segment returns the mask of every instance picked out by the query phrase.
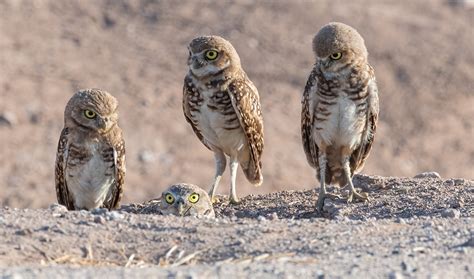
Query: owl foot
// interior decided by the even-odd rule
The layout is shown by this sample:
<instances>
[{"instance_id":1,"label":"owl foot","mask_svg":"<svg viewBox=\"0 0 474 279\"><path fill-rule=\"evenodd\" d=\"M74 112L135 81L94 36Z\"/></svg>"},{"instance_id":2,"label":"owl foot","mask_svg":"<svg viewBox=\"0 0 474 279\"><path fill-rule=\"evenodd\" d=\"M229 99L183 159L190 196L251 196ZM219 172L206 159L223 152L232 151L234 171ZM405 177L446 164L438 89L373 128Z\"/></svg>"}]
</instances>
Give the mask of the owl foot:
<instances>
[{"instance_id":1,"label":"owl foot","mask_svg":"<svg viewBox=\"0 0 474 279\"><path fill-rule=\"evenodd\" d=\"M326 198L330 198L331 200L342 199L342 197L338 195L334 194L324 193L326 194L320 194L318 198L316 207L318 212L323 212L324 202Z\"/></svg>"},{"instance_id":2,"label":"owl foot","mask_svg":"<svg viewBox=\"0 0 474 279\"><path fill-rule=\"evenodd\" d=\"M217 203L220 203L221 201L219 197L215 195L212 195L212 193L209 193L209 195L211 202L213 205Z\"/></svg>"},{"instance_id":3,"label":"owl foot","mask_svg":"<svg viewBox=\"0 0 474 279\"><path fill-rule=\"evenodd\" d=\"M357 193L355 190L350 192L348 199L347 197L347 203L356 202L354 201L359 201L364 202L369 200L368 193L366 192Z\"/></svg>"},{"instance_id":4,"label":"owl foot","mask_svg":"<svg viewBox=\"0 0 474 279\"><path fill-rule=\"evenodd\" d=\"M235 205L237 205L241 203L240 199L239 198L235 196L235 197L230 196L229 199L229 203Z\"/></svg>"}]
</instances>

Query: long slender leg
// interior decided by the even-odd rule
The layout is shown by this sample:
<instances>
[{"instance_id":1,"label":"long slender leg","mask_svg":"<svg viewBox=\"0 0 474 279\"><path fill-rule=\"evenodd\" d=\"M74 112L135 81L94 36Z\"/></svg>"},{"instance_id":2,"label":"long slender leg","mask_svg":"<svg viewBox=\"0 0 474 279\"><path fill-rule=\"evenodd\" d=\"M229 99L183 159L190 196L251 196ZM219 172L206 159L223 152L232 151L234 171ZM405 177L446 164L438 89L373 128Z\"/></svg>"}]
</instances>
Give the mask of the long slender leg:
<instances>
[{"instance_id":1,"label":"long slender leg","mask_svg":"<svg viewBox=\"0 0 474 279\"><path fill-rule=\"evenodd\" d=\"M355 190L350 173L350 165L349 161L350 157L348 156L344 156L343 161L343 165L344 175L348 184L350 188L350 192L349 196L347 200L348 203L352 202L353 200L366 201L368 200L368 194L364 192L363 193L359 193Z\"/></svg>"},{"instance_id":2,"label":"long slender leg","mask_svg":"<svg viewBox=\"0 0 474 279\"><path fill-rule=\"evenodd\" d=\"M230 168L231 180L230 199L230 203L234 204L238 204L240 202L237 196L236 191L236 183L237 171L239 163L237 159L232 157L230 159Z\"/></svg>"},{"instance_id":3,"label":"long slender leg","mask_svg":"<svg viewBox=\"0 0 474 279\"><path fill-rule=\"evenodd\" d=\"M209 195L211 199L212 202L215 202L214 198L215 194L216 191L222 176L225 170L226 166L226 158L223 152L219 151L214 153L215 159L216 171L213 183L210 190Z\"/></svg>"},{"instance_id":4,"label":"long slender leg","mask_svg":"<svg viewBox=\"0 0 474 279\"><path fill-rule=\"evenodd\" d=\"M325 199L328 198L332 199L336 199L340 198L340 196L332 194L328 194L326 190L325 179L326 181L326 175L327 157L325 152L321 150L318 160L319 161L320 181L320 187L319 194L316 206L318 211L321 212L323 211L324 203Z\"/></svg>"}]
</instances>

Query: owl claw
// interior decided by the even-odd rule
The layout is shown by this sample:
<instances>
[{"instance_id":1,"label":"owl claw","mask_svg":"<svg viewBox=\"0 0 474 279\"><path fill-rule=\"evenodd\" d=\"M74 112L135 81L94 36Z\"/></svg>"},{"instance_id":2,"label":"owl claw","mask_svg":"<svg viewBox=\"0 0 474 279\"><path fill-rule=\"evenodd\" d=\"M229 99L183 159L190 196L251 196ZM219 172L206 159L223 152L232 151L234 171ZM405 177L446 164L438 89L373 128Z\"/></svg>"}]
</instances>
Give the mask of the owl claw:
<instances>
[{"instance_id":1,"label":"owl claw","mask_svg":"<svg viewBox=\"0 0 474 279\"><path fill-rule=\"evenodd\" d=\"M229 199L229 203L235 205L237 205L241 203L240 199L236 197L232 197L232 195Z\"/></svg>"},{"instance_id":2,"label":"owl claw","mask_svg":"<svg viewBox=\"0 0 474 279\"><path fill-rule=\"evenodd\" d=\"M367 192L365 192L357 193L356 191L352 191L347 199L347 203L349 203L357 201L366 202L364 201L369 201L369 197Z\"/></svg>"},{"instance_id":3,"label":"owl claw","mask_svg":"<svg viewBox=\"0 0 474 279\"><path fill-rule=\"evenodd\" d=\"M220 202L219 198L216 196L214 196L210 195L211 202L213 205Z\"/></svg>"}]
</instances>

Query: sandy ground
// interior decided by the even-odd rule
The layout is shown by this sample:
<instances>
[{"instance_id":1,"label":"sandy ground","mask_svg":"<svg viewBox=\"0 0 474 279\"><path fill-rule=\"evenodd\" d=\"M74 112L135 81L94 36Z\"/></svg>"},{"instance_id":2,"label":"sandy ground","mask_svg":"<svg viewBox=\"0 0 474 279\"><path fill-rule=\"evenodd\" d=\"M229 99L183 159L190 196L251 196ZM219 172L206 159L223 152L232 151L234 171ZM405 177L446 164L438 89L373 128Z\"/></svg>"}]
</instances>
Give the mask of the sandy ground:
<instances>
[{"instance_id":1,"label":"sandy ground","mask_svg":"<svg viewBox=\"0 0 474 279\"><path fill-rule=\"evenodd\" d=\"M241 195L287 190L311 189L315 186L314 171L307 165L300 138L300 97L314 60L311 48L312 37L322 25L330 21L341 21L356 27L364 37L370 53L370 61L376 71L380 92L381 112L375 144L364 171L369 174L410 177L422 171L436 170L444 177L461 177L473 179L474 159L473 131L474 99L474 61L473 8L465 5L453 5L454 1L435 0L431 1L236 1L127 1L58 1L0 0L0 205L25 208L44 208L55 201L53 172L57 143L63 123L64 106L72 94L80 88L95 87L106 89L117 97L120 103L120 124L124 130L127 152L127 176L124 203L141 202L156 196L171 183L188 182L208 188L214 173L213 156L198 140L184 119L181 109L182 81L186 72L187 44L193 37L204 34L218 34L229 39L239 52L243 66L260 91L265 120L266 142L263 162L264 182L261 188L252 188L239 170L238 191ZM220 193L227 194L229 181L227 171L220 187Z\"/></svg>"},{"instance_id":2,"label":"sandy ground","mask_svg":"<svg viewBox=\"0 0 474 279\"><path fill-rule=\"evenodd\" d=\"M132 278L156 277L201 278L223 277L228 278L341 278L469 278L474 270L474 181L459 179L403 179L387 177L357 176L357 185L368 188L371 199L368 203L347 204L343 201L326 200L327 215L323 217L313 211L317 193L313 191L291 191L244 197L240 206L230 206L224 198L216 207L217 219L182 218L158 215L154 202L125 205L119 210L110 212L106 210L68 212L61 206L53 205L48 209L17 209L5 208L0 210L0 275L9 278L81 278L98 276Z\"/></svg>"},{"instance_id":3,"label":"sandy ground","mask_svg":"<svg viewBox=\"0 0 474 279\"><path fill-rule=\"evenodd\" d=\"M230 278L256 277L263 278L469 278L474 270L474 147L473 143L474 87L474 9L470 1L330 1L164 1L126 0L108 1L0 0L0 278L87 278L100 277L143 278L150 277L205 278L221 277ZM265 121L264 184L254 189L239 172L238 190L243 202L237 206L229 206L224 198L216 207L217 219L174 218L157 215L156 201L144 202L159 196L162 190L172 183L189 182L207 188L214 173L213 155L196 139L181 112L182 81L186 71L187 42L202 34L216 34L229 38L239 53L245 70L259 89ZM372 200L366 203L347 204L343 201L326 201L324 216L313 213L316 199L314 171L307 165L300 139L300 97L314 60L310 42L320 26L330 21L341 21L356 27L365 39L376 74L380 91L381 113L374 148L363 172L381 176L357 176L354 184L368 189ZM120 125L124 130L127 152L127 172L124 204L119 211L68 212L55 204L54 160L66 102L76 90L89 87L103 88L116 96L120 104ZM439 172L442 178L413 179L414 174L433 170ZM228 194L227 172L219 193Z\"/></svg>"}]
</instances>

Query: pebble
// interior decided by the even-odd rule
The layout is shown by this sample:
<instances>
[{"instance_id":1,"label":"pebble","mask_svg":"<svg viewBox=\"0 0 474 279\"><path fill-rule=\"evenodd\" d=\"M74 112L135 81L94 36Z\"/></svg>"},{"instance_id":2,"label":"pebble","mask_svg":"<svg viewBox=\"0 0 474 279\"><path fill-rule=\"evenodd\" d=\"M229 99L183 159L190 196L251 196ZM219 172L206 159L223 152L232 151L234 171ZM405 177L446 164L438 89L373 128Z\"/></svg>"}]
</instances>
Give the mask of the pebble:
<instances>
[{"instance_id":1,"label":"pebble","mask_svg":"<svg viewBox=\"0 0 474 279\"><path fill-rule=\"evenodd\" d=\"M54 212L55 213L63 213L68 212L68 209L63 205L61 205L57 203L55 203L51 204L48 208L50 210Z\"/></svg>"},{"instance_id":2,"label":"pebble","mask_svg":"<svg viewBox=\"0 0 474 279\"><path fill-rule=\"evenodd\" d=\"M441 176L436 172L432 171L430 172L426 172L420 173L414 176L414 178L432 178L441 179Z\"/></svg>"},{"instance_id":3,"label":"pebble","mask_svg":"<svg viewBox=\"0 0 474 279\"><path fill-rule=\"evenodd\" d=\"M266 221L266 218L265 217L260 215L260 216L257 217L257 220L260 221Z\"/></svg>"},{"instance_id":4,"label":"pebble","mask_svg":"<svg viewBox=\"0 0 474 279\"><path fill-rule=\"evenodd\" d=\"M95 216L94 218L94 222L100 224L104 224L106 223L106 219L103 217L99 215L100 216Z\"/></svg>"},{"instance_id":5,"label":"pebble","mask_svg":"<svg viewBox=\"0 0 474 279\"><path fill-rule=\"evenodd\" d=\"M398 218L397 221L397 223L404 224L408 223L407 222L406 219L402 218Z\"/></svg>"},{"instance_id":6,"label":"pebble","mask_svg":"<svg viewBox=\"0 0 474 279\"><path fill-rule=\"evenodd\" d=\"M108 209L104 208L96 208L91 210L91 214L96 215L106 215L109 211Z\"/></svg>"},{"instance_id":7,"label":"pebble","mask_svg":"<svg viewBox=\"0 0 474 279\"><path fill-rule=\"evenodd\" d=\"M16 115L10 112L7 111L5 112L0 113L0 126L5 126L12 127L16 125L17 124L17 120Z\"/></svg>"},{"instance_id":8,"label":"pebble","mask_svg":"<svg viewBox=\"0 0 474 279\"><path fill-rule=\"evenodd\" d=\"M120 220L124 218L123 214L120 213L116 211L110 211L112 212L108 212L106 215L109 220Z\"/></svg>"},{"instance_id":9,"label":"pebble","mask_svg":"<svg viewBox=\"0 0 474 279\"><path fill-rule=\"evenodd\" d=\"M404 278L403 275L398 272L390 272L388 276L389 278L390 279L402 279Z\"/></svg>"},{"instance_id":10,"label":"pebble","mask_svg":"<svg viewBox=\"0 0 474 279\"><path fill-rule=\"evenodd\" d=\"M156 156L154 152L150 150L141 150L138 155L138 160L143 163L151 163L155 161L156 161Z\"/></svg>"},{"instance_id":11,"label":"pebble","mask_svg":"<svg viewBox=\"0 0 474 279\"><path fill-rule=\"evenodd\" d=\"M24 236L32 234L34 232L31 229L27 228L28 229L24 229L16 231L15 234L18 235Z\"/></svg>"},{"instance_id":12,"label":"pebble","mask_svg":"<svg viewBox=\"0 0 474 279\"><path fill-rule=\"evenodd\" d=\"M441 216L445 218L460 218L460 211L456 209L445 209L442 213L441 211Z\"/></svg>"},{"instance_id":13,"label":"pebble","mask_svg":"<svg viewBox=\"0 0 474 279\"><path fill-rule=\"evenodd\" d=\"M275 212L274 212L268 216L269 220L278 220L279 218L277 213Z\"/></svg>"}]
</instances>

